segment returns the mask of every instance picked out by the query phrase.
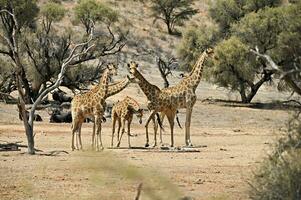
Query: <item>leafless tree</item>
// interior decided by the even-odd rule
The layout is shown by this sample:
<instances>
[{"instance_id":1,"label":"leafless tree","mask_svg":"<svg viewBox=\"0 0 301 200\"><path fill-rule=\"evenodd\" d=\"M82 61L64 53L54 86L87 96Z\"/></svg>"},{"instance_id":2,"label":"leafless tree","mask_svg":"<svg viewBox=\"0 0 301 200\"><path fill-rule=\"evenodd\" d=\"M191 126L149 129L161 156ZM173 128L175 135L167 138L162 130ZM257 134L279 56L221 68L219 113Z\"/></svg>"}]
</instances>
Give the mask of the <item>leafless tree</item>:
<instances>
[{"instance_id":1,"label":"leafless tree","mask_svg":"<svg viewBox=\"0 0 301 200\"><path fill-rule=\"evenodd\" d=\"M19 47L20 46L17 34L20 35L20 30L17 19L15 15L14 10L9 11L5 9L1 9L0 14L5 13L13 18L12 31L7 35L0 35L0 38L6 41L9 51L10 57L16 69L16 83L18 91L18 106L19 112L22 116L28 143L28 154L35 154L34 141L34 136L33 132L34 128L34 118L35 112L38 106L46 95L50 92L59 87L62 82L68 67L75 59L85 55L94 47L94 44L91 44L93 37L93 29L91 29L90 35L86 42L74 45L66 59L62 63L60 68L60 72L57 77L56 81L52 84L44 89L37 97L32 106L29 112L28 121L27 119L25 103L26 102L25 95L23 87L26 87L26 85L23 81L25 76L24 63L22 62L21 55Z\"/></svg>"},{"instance_id":2,"label":"leafless tree","mask_svg":"<svg viewBox=\"0 0 301 200\"><path fill-rule=\"evenodd\" d=\"M172 58L167 61L165 61L160 57L156 57L156 60L158 68L160 72L160 74L164 82L164 86L165 88L169 87L169 82L167 78L168 75L172 75L172 69L174 69L177 64L177 62L175 58Z\"/></svg>"}]
</instances>

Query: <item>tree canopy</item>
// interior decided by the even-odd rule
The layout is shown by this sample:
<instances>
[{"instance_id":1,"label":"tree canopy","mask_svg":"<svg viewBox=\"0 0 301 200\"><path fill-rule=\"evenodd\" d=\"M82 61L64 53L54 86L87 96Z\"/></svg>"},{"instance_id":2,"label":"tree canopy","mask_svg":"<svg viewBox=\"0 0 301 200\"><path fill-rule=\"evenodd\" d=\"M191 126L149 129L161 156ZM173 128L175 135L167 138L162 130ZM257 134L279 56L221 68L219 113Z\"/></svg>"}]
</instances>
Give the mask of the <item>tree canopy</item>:
<instances>
[{"instance_id":1,"label":"tree canopy","mask_svg":"<svg viewBox=\"0 0 301 200\"><path fill-rule=\"evenodd\" d=\"M164 21L165 25L166 23L167 29L169 34L174 34L175 32L175 26L180 25L182 25L184 21L188 20L190 17L197 13L197 9L193 9L192 6L191 6L194 0L152 0L152 5L151 9L153 10L153 15L156 21L158 19Z\"/></svg>"},{"instance_id":2,"label":"tree canopy","mask_svg":"<svg viewBox=\"0 0 301 200\"><path fill-rule=\"evenodd\" d=\"M86 28L86 32L89 32L89 27L91 27L91 20L96 23L97 22L104 22L108 24L114 23L114 22L118 21L118 13L106 5L97 1L93 0L80 0L78 4L75 8L76 19L82 23L85 27Z\"/></svg>"},{"instance_id":3,"label":"tree canopy","mask_svg":"<svg viewBox=\"0 0 301 200\"><path fill-rule=\"evenodd\" d=\"M202 26L195 28L197 30L189 30L185 33L179 49L180 56L191 59L189 61L185 60L185 64L191 65L195 59L195 55L198 54L209 45L215 47L216 53L212 68L207 69L209 80L219 85L240 93L243 102L250 102L256 94L261 85L271 80L276 71L269 69L266 62L261 58L256 59L255 55L250 53L250 49L258 48L261 53L271 55L278 65L286 71L292 70L294 68L300 68L300 30L300 13L300 3L284 5L279 1L258 1L254 0L242 1L229 0L231 1L220 0L210 6L210 15L219 28L217 31L208 28L207 33ZM197 36L192 32L204 32ZM217 36L217 39L212 40L212 35ZM206 41L202 42L186 42L188 41ZM180 49L190 49L185 51Z\"/></svg>"}]
</instances>

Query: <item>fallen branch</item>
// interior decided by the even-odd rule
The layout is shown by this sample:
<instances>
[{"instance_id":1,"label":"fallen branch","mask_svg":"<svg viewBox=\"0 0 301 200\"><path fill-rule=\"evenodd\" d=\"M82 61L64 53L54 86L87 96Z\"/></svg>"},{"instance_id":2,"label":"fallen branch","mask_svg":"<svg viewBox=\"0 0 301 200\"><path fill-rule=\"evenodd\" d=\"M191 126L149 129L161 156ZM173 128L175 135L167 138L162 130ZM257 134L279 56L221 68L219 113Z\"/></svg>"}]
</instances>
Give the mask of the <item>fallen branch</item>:
<instances>
[{"instance_id":1,"label":"fallen branch","mask_svg":"<svg viewBox=\"0 0 301 200\"><path fill-rule=\"evenodd\" d=\"M62 153L66 154L70 154L66 151L62 150L55 150L53 151L47 152L38 154L38 155L47 156L56 156Z\"/></svg>"},{"instance_id":2,"label":"fallen branch","mask_svg":"<svg viewBox=\"0 0 301 200\"><path fill-rule=\"evenodd\" d=\"M1 144L0 142L0 151L21 151L20 147L21 148L28 148L28 146L26 145L19 144L22 142L5 142L7 143L3 143ZM34 150L38 152L43 152L42 150L36 149Z\"/></svg>"},{"instance_id":3,"label":"fallen branch","mask_svg":"<svg viewBox=\"0 0 301 200\"><path fill-rule=\"evenodd\" d=\"M135 200L139 200L141 194L143 183L140 183L138 186L137 190L137 194L135 198Z\"/></svg>"}]
</instances>

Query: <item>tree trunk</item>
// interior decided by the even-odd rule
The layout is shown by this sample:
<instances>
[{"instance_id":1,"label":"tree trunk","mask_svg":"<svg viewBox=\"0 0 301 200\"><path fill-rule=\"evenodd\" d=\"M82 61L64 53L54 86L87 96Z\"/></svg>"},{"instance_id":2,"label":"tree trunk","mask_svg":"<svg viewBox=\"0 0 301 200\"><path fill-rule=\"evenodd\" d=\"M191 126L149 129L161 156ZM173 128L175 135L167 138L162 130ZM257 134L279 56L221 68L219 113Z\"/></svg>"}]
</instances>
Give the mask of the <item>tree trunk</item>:
<instances>
[{"instance_id":1,"label":"tree trunk","mask_svg":"<svg viewBox=\"0 0 301 200\"><path fill-rule=\"evenodd\" d=\"M21 72L21 78L25 92L24 95L24 100L26 104L28 104L32 103L32 93L30 88L29 83L27 79L25 71L22 65L20 66L22 71Z\"/></svg>"},{"instance_id":2,"label":"tree trunk","mask_svg":"<svg viewBox=\"0 0 301 200\"><path fill-rule=\"evenodd\" d=\"M33 126L32 128L28 122L26 123L24 123L26 134L28 145L28 154L33 155L35 154L34 141Z\"/></svg>"},{"instance_id":3,"label":"tree trunk","mask_svg":"<svg viewBox=\"0 0 301 200\"><path fill-rule=\"evenodd\" d=\"M243 100L243 104L244 103L250 103L254 97L257 93L259 89L263 84L264 83L270 80L271 80L271 76L275 73L271 72L264 72L264 76L254 85L251 86L251 90L249 94L246 96L245 101L245 102Z\"/></svg>"},{"instance_id":4,"label":"tree trunk","mask_svg":"<svg viewBox=\"0 0 301 200\"><path fill-rule=\"evenodd\" d=\"M33 127L33 123L29 123L29 120L26 113L26 109L24 99L24 95L22 87L22 83L20 74L18 74L16 80L19 95L19 99L18 106L19 112L22 116L26 134L28 145L28 152L30 155L34 155L35 154L34 143Z\"/></svg>"},{"instance_id":5,"label":"tree trunk","mask_svg":"<svg viewBox=\"0 0 301 200\"><path fill-rule=\"evenodd\" d=\"M166 20L167 30L168 30L168 34L173 35L173 32L170 21L168 20Z\"/></svg>"},{"instance_id":6,"label":"tree trunk","mask_svg":"<svg viewBox=\"0 0 301 200\"><path fill-rule=\"evenodd\" d=\"M242 103L249 103L247 99L245 86L243 82L240 82L240 90L239 91L241 98Z\"/></svg>"}]
</instances>

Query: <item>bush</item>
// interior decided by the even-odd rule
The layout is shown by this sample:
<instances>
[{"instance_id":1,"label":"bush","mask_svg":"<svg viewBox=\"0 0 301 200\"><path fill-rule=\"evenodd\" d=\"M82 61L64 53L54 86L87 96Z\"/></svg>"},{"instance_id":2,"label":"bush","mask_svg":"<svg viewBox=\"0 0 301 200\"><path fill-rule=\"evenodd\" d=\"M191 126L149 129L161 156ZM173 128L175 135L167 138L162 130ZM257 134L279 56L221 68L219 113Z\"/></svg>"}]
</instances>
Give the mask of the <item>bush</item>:
<instances>
[{"instance_id":1,"label":"bush","mask_svg":"<svg viewBox=\"0 0 301 200\"><path fill-rule=\"evenodd\" d=\"M282 200L286 199L293 200L301 200L301 124L299 119L296 116L289 122L287 135L283 138L279 139L272 152L270 156L262 164L259 169L256 173L252 182L251 183L250 198L256 200L266 200L277 199Z\"/></svg>"}]
</instances>

